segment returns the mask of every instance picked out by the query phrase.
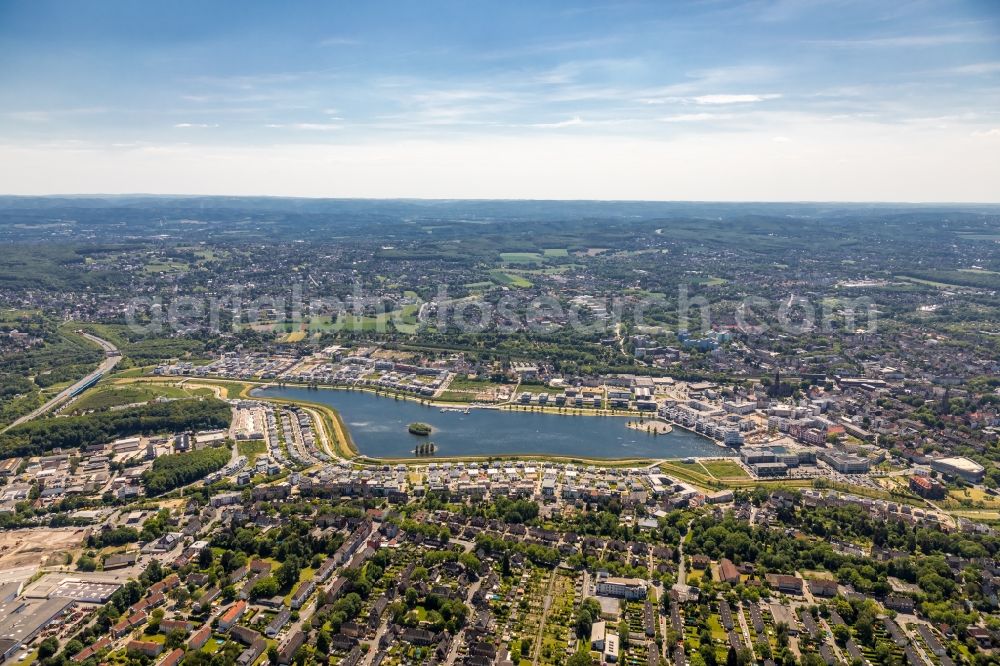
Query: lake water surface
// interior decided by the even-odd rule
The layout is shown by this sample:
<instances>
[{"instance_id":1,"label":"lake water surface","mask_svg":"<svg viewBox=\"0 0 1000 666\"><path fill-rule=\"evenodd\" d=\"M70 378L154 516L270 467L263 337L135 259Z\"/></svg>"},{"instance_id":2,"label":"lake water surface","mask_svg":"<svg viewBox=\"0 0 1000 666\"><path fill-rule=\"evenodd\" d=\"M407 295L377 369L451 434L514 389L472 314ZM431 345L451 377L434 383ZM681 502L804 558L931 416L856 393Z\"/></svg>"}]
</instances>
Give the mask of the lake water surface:
<instances>
[{"instance_id":1,"label":"lake water surface","mask_svg":"<svg viewBox=\"0 0 1000 666\"><path fill-rule=\"evenodd\" d=\"M434 441L439 456L484 456L508 454L531 454L610 459L635 458L675 458L734 455L731 451L696 433L675 427L671 433L655 436L626 428L627 417L575 416L472 408L469 414L440 411L440 407L425 406L413 401L377 396L369 392L328 389L311 390L303 387L270 387L252 391L255 396L314 402L331 406L339 412L361 454L373 457L409 457L419 442ZM407 431L408 424L415 421L426 422L434 428L430 438L411 435Z\"/></svg>"}]
</instances>

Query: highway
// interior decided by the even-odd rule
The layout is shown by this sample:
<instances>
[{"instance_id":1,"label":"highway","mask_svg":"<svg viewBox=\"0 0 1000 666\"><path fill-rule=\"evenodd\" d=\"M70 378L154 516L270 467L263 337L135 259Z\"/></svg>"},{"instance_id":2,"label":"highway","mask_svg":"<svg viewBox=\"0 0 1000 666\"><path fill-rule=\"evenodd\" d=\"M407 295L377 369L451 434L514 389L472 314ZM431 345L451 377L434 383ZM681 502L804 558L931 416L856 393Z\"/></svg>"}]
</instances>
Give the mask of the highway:
<instances>
[{"instance_id":1,"label":"highway","mask_svg":"<svg viewBox=\"0 0 1000 666\"><path fill-rule=\"evenodd\" d=\"M115 346L109 342L88 333L80 332L83 337L99 345L105 352L105 358L96 370L64 390L40 407L16 420L0 432L4 432L9 429L47 413L70 398L73 393L105 373L111 371L122 358Z\"/></svg>"}]
</instances>

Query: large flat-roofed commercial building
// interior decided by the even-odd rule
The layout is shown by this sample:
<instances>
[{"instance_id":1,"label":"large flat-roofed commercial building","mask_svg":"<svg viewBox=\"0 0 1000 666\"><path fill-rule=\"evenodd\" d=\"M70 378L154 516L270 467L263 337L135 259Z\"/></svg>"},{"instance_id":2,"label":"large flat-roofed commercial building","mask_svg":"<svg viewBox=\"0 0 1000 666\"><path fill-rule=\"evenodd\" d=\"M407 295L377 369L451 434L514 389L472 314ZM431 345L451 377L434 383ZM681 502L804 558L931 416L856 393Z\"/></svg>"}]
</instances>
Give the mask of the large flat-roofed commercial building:
<instances>
[{"instance_id":1,"label":"large flat-roofed commercial building","mask_svg":"<svg viewBox=\"0 0 1000 666\"><path fill-rule=\"evenodd\" d=\"M930 462L932 469L947 475L959 477L972 483L979 483L983 480L985 471L983 466L967 458L961 457L950 457L937 459Z\"/></svg>"},{"instance_id":2,"label":"large flat-roofed commercial building","mask_svg":"<svg viewBox=\"0 0 1000 666\"><path fill-rule=\"evenodd\" d=\"M750 447L744 447L740 452L740 456L743 462L748 465L754 465L764 463L772 463L776 461L776 455L770 448Z\"/></svg>"},{"instance_id":3,"label":"large flat-roofed commercial building","mask_svg":"<svg viewBox=\"0 0 1000 666\"><path fill-rule=\"evenodd\" d=\"M784 462L766 462L764 463L752 464L750 467L756 477L761 477L786 476L788 467Z\"/></svg>"},{"instance_id":4,"label":"large flat-roofed commercial building","mask_svg":"<svg viewBox=\"0 0 1000 666\"><path fill-rule=\"evenodd\" d=\"M22 645L31 641L49 624L67 611L74 602L66 598L55 598L44 600L35 600L18 597L0 604L0 658L7 659Z\"/></svg>"},{"instance_id":5,"label":"large flat-roofed commercial building","mask_svg":"<svg viewBox=\"0 0 1000 666\"><path fill-rule=\"evenodd\" d=\"M844 474L857 474L869 472L871 465L871 461L869 458L841 452L824 452L821 457L829 465L838 472Z\"/></svg>"},{"instance_id":6,"label":"large flat-roofed commercial building","mask_svg":"<svg viewBox=\"0 0 1000 666\"><path fill-rule=\"evenodd\" d=\"M765 463L783 463L790 468L797 467L801 464L816 464L816 450L797 445L794 441L788 438L782 439L762 446L744 447L740 452L741 461L750 466Z\"/></svg>"},{"instance_id":7,"label":"large flat-roofed commercial building","mask_svg":"<svg viewBox=\"0 0 1000 666\"><path fill-rule=\"evenodd\" d=\"M120 588L121 584L110 582L91 581L67 579L61 582L49 596L51 598L60 597L73 599L80 602L97 603L105 603Z\"/></svg>"},{"instance_id":8,"label":"large flat-roofed commercial building","mask_svg":"<svg viewBox=\"0 0 1000 666\"><path fill-rule=\"evenodd\" d=\"M633 578L607 577L605 578L599 578L596 587L596 591L598 595L615 597L633 600L636 599L645 599L647 592L645 580Z\"/></svg>"},{"instance_id":9,"label":"large flat-roofed commercial building","mask_svg":"<svg viewBox=\"0 0 1000 666\"><path fill-rule=\"evenodd\" d=\"M47 574L27 587L24 592L24 597L35 598L66 598L83 603L106 603L116 590L122 587L122 583L117 581L114 576L108 573L94 573L76 572L72 574L53 572Z\"/></svg>"}]
</instances>

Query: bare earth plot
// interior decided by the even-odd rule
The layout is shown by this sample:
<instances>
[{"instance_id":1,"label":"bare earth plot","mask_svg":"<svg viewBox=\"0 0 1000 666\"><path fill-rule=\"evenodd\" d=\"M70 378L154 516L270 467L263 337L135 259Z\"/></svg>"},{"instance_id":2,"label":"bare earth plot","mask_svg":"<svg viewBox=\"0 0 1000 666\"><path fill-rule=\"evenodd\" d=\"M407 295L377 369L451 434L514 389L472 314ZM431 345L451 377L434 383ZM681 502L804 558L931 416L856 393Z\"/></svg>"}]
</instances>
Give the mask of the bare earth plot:
<instances>
[{"instance_id":1,"label":"bare earth plot","mask_svg":"<svg viewBox=\"0 0 1000 666\"><path fill-rule=\"evenodd\" d=\"M85 528L29 529L0 532L0 571L30 566L62 564L60 555L78 548L83 542ZM56 556L55 561L51 556Z\"/></svg>"}]
</instances>

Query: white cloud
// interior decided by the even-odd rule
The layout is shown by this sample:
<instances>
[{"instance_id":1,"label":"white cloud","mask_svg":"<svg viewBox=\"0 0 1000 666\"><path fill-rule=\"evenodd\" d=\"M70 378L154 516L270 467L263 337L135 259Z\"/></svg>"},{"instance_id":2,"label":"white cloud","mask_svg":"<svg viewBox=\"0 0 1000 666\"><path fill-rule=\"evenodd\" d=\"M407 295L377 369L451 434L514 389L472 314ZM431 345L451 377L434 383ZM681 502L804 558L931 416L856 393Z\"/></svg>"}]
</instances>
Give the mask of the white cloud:
<instances>
[{"instance_id":1,"label":"white cloud","mask_svg":"<svg viewBox=\"0 0 1000 666\"><path fill-rule=\"evenodd\" d=\"M5 115L10 118L19 121L35 123L40 123L81 116L95 115L107 113L108 109L104 107L81 107L74 108L15 111L7 112Z\"/></svg>"},{"instance_id":2,"label":"white cloud","mask_svg":"<svg viewBox=\"0 0 1000 666\"><path fill-rule=\"evenodd\" d=\"M978 137L1000 137L1000 128L992 128L992 129L981 131L976 131L972 133L973 136Z\"/></svg>"},{"instance_id":3,"label":"white cloud","mask_svg":"<svg viewBox=\"0 0 1000 666\"><path fill-rule=\"evenodd\" d=\"M281 123L269 123L264 126L268 128L279 129L289 129L309 131L336 131L344 129L344 125L340 123L314 123L304 122L302 123L291 123L287 124Z\"/></svg>"},{"instance_id":4,"label":"white cloud","mask_svg":"<svg viewBox=\"0 0 1000 666\"><path fill-rule=\"evenodd\" d=\"M343 129L344 125L339 123L296 123L291 125L294 129L316 131L335 131Z\"/></svg>"},{"instance_id":5,"label":"white cloud","mask_svg":"<svg viewBox=\"0 0 1000 666\"><path fill-rule=\"evenodd\" d=\"M173 126L176 128L215 128L220 126L218 124L198 123L183 122L181 123L177 123Z\"/></svg>"},{"instance_id":6,"label":"white cloud","mask_svg":"<svg viewBox=\"0 0 1000 666\"><path fill-rule=\"evenodd\" d=\"M696 104L703 105L719 105L749 103L754 103L772 99L780 98L781 94L707 94L693 97L689 99Z\"/></svg>"},{"instance_id":7,"label":"white cloud","mask_svg":"<svg viewBox=\"0 0 1000 666\"><path fill-rule=\"evenodd\" d=\"M51 121L53 115L51 112L40 110L33 110L31 111L17 111L6 113L7 117L19 121L36 123L47 122Z\"/></svg>"},{"instance_id":8,"label":"white cloud","mask_svg":"<svg viewBox=\"0 0 1000 666\"><path fill-rule=\"evenodd\" d=\"M698 113L687 113L685 114L677 114L660 118L661 122L675 123L698 122L719 119L724 119L730 117L726 114Z\"/></svg>"},{"instance_id":9,"label":"white cloud","mask_svg":"<svg viewBox=\"0 0 1000 666\"><path fill-rule=\"evenodd\" d=\"M479 58L488 60L495 59L521 58L531 56L572 51L589 51L622 42L622 37L615 35L607 35L599 37L591 38L556 40L548 42L541 42L502 50L488 51L477 54Z\"/></svg>"},{"instance_id":10,"label":"white cloud","mask_svg":"<svg viewBox=\"0 0 1000 666\"><path fill-rule=\"evenodd\" d=\"M740 86L764 87L780 79L785 70L777 67L764 65L741 65L691 71L686 74L687 80L665 86L638 91L638 101L644 104L662 104L686 101L691 96L710 90Z\"/></svg>"},{"instance_id":11,"label":"white cloud","mask_svg":"<svg viewBox=\"0 0 1000 666\"><path fill-rule=\"evenodd\" d=\"M928 47L949 45L983 41L982 36L958 33L943 33L941 34L903 35L853 39L808 40L807 43L815 45L836 48L895 48Z\"/></svg>"},{"instance_id":12,"label":"white cloud","mask_svg":"<svg viewBox=\"0 0 1000 666\"><path fill-rule=\"evenodd\" d=\"M6 191L27 194L116 191L121 192L304 196L464 198L566 198L570 199L896 201L1000 201L1000 163L996 159L996 133L980 124L990 139L969 136L975 126L957 126L947 131L929 132L919 127L847 120L802 119L748 131L714 132L700 124L670 139L586 133L537 132L526 127L521 134L462 136L445 139L411 140L387 137L358 140L242 146L178 143L130 148L105 145L0 145L0 179ZM785 136L793 141L776 146L774 136Z\"/></svg>"},{"instance_id":13,"label":"white cloud","mask_svg":"<svg viewBox=\"0 0 1000 666\"><path fill-rule=\"evenodd\" d=\"M356 38L343 36L334 36L321 40L319 43L320 46L328 47L343 46L353 46L361 44L360 40Z\"/></svg>"},{"instance_id":14,"label":"white cloud","mask_svg":"<svg viewBox=\"0 0 1000 666\"><path fill-rule=\"evenodd\" d=\"M944 70L946 73L964 75L978 75L1000 73L1000 61L988 62L975 63L956 67Z\"/></svg>"},{"instance_id":15,"label":"white cloud","mask_svg":"<svg viewBox=\"0 0 1000 666\"><path fill-rule=\"evenodd\" d=\"M584 125L585 121L579 116L575 116L567 120L549 123L536 123L529 126L539 128L560 128Z\"/></svg>"}]
</instances>

